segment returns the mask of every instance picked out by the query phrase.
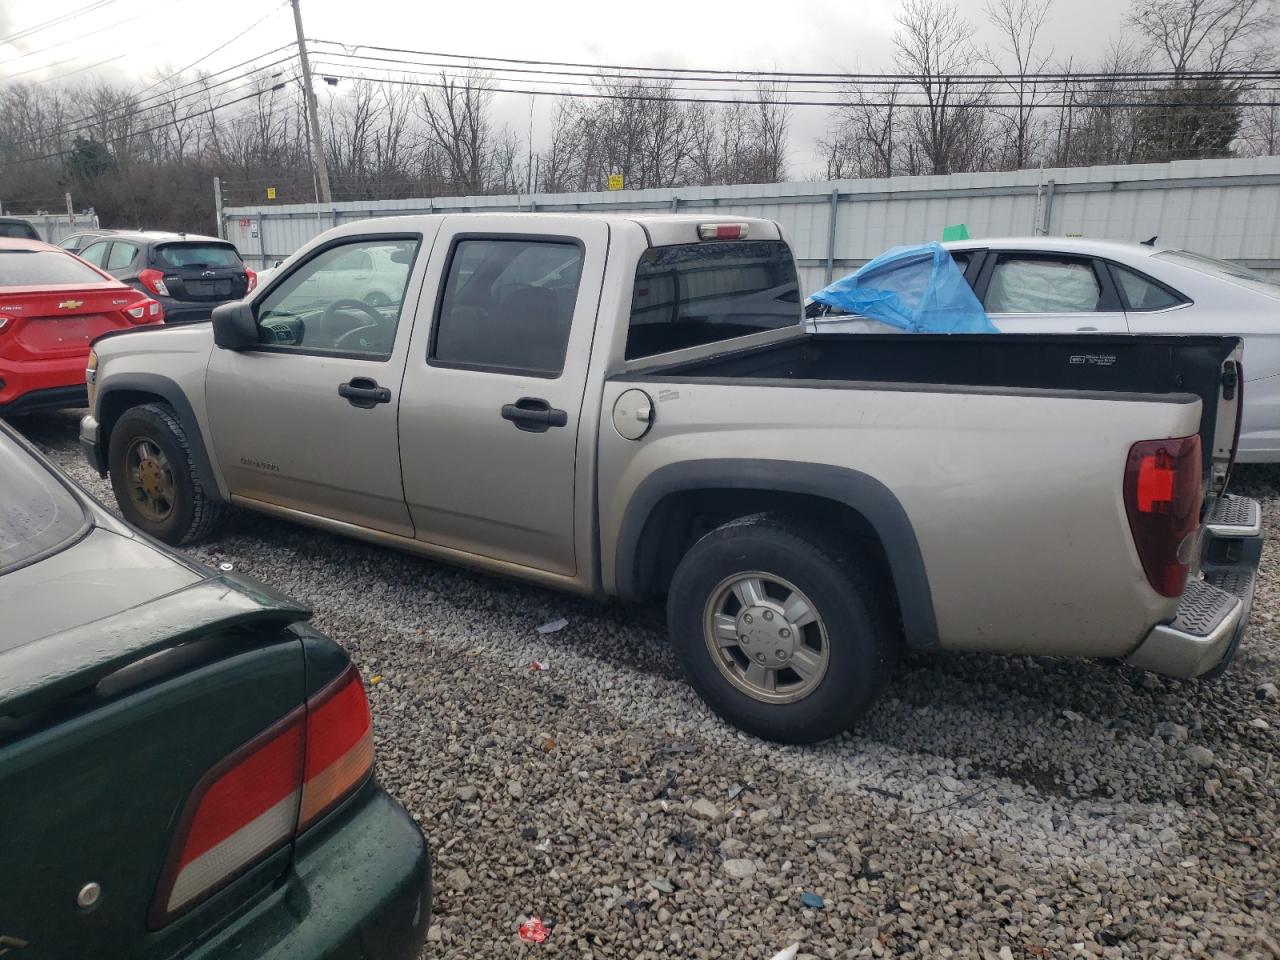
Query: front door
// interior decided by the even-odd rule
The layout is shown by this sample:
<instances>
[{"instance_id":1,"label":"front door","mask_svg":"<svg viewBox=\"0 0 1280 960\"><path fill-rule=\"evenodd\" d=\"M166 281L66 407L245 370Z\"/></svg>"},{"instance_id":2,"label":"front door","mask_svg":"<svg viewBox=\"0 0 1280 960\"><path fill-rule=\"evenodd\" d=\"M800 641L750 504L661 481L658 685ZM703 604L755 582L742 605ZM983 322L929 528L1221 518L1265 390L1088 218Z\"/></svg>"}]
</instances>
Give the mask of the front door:
<instances>
[{"instance_id":1,"label":"front door","mask_svg":"<svg viewBox=\"0 0 1280 960\"><path fill-rule=\"evenodd\" d=\"M1086 256L1055 253L996 251L989 254L974 289L993 324L1005 333L1128 333L1126 317L1110 277L1101 264Z\"/></svg>"},{"instance_id":2,"label":"front door","mask_svg":"<svg viewBox=\"0 0 1280 960\"><path fill-rule=\"evenodd\" d=\"M607 250L608 226L571 217L538 219L537 234L511 233L511 217L446 219L434 249L426 289L441 290L430 331L422 321L415 329L401 400L400 421L404 492L419 540L566 576L575 575L575 469L579 424Z\"/></svg>"},{"instance_id":3,"label":"front door","mask_svg":"<svg viewBox=\"0 0 1280 960\"><path fill-rule=\"evenodd\" d=\"M401 486L397 423L401 381L413 326L413 317L433 237L414 232L336 238L279 278L253 303L260 337L258 347L237 351L214 349L206 377L206 401L217 458L233 495L409 537L414 533ZM348 265L361 254L382 254L397 272L397 295L387 304L371 305L362 301Z\"/></svg>"}]
</instances>

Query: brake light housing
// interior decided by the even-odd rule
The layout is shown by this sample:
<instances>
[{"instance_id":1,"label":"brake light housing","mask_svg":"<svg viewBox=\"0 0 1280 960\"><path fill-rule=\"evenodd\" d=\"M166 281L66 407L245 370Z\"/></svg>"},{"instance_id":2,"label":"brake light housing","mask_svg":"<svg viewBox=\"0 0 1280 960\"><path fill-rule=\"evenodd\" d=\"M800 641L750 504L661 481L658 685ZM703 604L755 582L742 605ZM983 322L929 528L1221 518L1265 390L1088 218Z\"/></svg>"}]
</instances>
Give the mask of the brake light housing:
<instances>
[{"instance_id":1,"label":"brake light housing","mask_svg":"<svg viewBox=\"0 0 1280 960\"><path fill-rule=\"evenodd\" d=\"M373 774L373 746L371 717L360 674L353 664L296 710L225 758L202 777L189 796L178 825L148 916L149 929L158 929L207 898L292 841L358 790Z\"/></svg>"},{"instance_id":2,"label":"brake light housing","mask_svg":"<svg viewBox=\"0 0 1280 960\"><path fill-rule=\"evenodd\" d=\"M165 283L162 271L150 268L139 271L138 277L139 281L151 292L160 296L170 296L169 291Z\"/></svg>"},{"instance_id":3,"label":"brake light housing","mask_svg":"<svg viewBox=\"0 0 1280 960\"><path fill-rule=\"evenodd\" d=\"M253 270L247 267L245 268L246 280L246 294L251 292L256 288L258 281L257 273Z\"/></svg>"},{"instance_id":4,"label":"brake light housing","mask_svg":"<svg viewBox=\"0 0 1280 960\"><path fill-rule=\"evenodd\" d=\"M747 238L748 232L748 223L706 223L698 225L698 234L700 239L704 241L711 240L742 240Z\"/></svg>"},{"instance_id":5,"label":"brake light housing","mask_svg":"<svg viewBox=\"0 0 1280 960\"><path fill-rule=\"evenodd\" d=\"M1182 595L1191 568L1203 497L1203 476L1200 437L1194 436L1137 442L1129 451L1124 475L1124 501L1134 543L1149 583L1162 596L1173 598Z\"/></svg>"}]
</instances>

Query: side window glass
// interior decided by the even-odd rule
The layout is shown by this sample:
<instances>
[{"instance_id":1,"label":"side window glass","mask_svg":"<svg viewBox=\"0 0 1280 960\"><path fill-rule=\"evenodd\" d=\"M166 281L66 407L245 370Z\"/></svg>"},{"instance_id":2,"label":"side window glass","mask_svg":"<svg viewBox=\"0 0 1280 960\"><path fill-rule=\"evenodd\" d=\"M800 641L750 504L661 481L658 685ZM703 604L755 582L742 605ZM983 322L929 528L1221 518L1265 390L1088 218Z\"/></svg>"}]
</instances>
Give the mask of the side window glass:
<instances>
[{"instance_id":1,"label":"side window glass","mask_svg":"<svg viewBox=\"0 0 1280 960\"><path fill-rule=\"evenodd\" d=\"M442 362L498 371L517 371L552 377L559 375L563 367L582 266L582 248L575 243L500 239L463 239L453 249L435 333L431 357Z\"/></svg>"},{"instance_id":2,"label":"side window glass","mask_svg":"<svg viewBox=\"0 0 1280 960\"><path fill-rule=\"evenodd\" d=\"M104 268L104 258L107 251L108 243L93 243L79 254L80 257L90 263L101 268Z\"/></svg>"},{"instance_id":3,"label":"side window glass","mask_svg":"<svg viewBox=\"0 0 1280 960\"><path fill-rule=\"evenodd\" d=\"M1024 257L1016 255L1001 255L994 268L988 286L984 304L988 314L1090 312L1097 310L1101 296L1101 289L1090 262L1072 258L1042 257Z\"/></svg>"},{"instance_id":4,"label":"side window glass","mask_svg":"<svg viewBox=\"0 0 1280 960\"><path fill-rule=\"evenodd\" d=\"M106 264L108 270L117 270L126 268L133 260L139 248L127 243L117 242L112 245Z\"/></svg>"},{"instance_id":5,"label":"side window glass","mask_svg":"<svg viewBox=\"0 0 1280 960\"><path fill-rule=\"evenodd\" d=\"M386 359L392 350L411 268L419 245L416 239L365 240L327 249L299 266L262 300L257 311L260 344L293 349L306 353L340 353L368 359ZM348 266L356 260L370 264L369 271L355 271Z\"/></svg>"},{"instance_id":6,"label":"side window glass","mask_svg":"<svg viewBox=\"0 0 1280 960\"><path fill-rule=\"evenodd\" d=\"M1112 263L1110 267L1123 296L1126 309L1133 311L1152 311L1165 309L1182 304L1185 300L1156 281L1124 266Z\"/></svg>"}]
</instances>

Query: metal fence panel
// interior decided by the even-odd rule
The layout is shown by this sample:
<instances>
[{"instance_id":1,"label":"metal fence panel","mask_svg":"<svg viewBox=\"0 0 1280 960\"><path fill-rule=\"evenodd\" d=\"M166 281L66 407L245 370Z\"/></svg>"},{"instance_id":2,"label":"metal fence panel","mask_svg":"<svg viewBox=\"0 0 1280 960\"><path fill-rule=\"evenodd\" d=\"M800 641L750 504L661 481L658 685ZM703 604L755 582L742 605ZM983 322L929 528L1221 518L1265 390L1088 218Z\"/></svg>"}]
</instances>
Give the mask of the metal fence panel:
<instances>
[{"instance_id":1,"label":"metal fence panel","mask_svg":"<svg viewBox=\"0 0 1280 960\"><path fill-rule=\"evenodd\" d=\"M224 211L225 233L254 267L268 266L334 225L372 217L470 211L594 212L620 214L686 212L763 217L779 222L789 238L800 264L804 291L811 292L893 246L938 239L947 225L965 224L972 238L1039 234L1134 240L1157 236L1162 244L1185 247L1280 274L1280 156L917 177L607 192L367 201L229 208Z\"/></svg>"},{"instance_id":2,"label":"metal fence panel","mask_svg":"<svg viewBox=\"0 0 1280 960\"><path fill-rule=\"evenodd\" d=\"M64 214L12 214L28 221L33 225L43 240L49 243L57 244L62 239L75 233L99 228L99 221L96 213L76 213L73 219Z\"/></svg>"}]
</instances>

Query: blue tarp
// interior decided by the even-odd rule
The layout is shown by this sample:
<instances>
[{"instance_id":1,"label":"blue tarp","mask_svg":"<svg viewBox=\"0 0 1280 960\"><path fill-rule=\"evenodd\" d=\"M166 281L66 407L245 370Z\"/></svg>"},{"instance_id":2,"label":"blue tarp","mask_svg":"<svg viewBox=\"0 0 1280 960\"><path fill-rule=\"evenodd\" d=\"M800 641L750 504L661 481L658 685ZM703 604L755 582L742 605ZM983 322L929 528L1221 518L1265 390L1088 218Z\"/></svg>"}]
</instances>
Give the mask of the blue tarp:
<instances>
[{"instance_id":1,"label":"blue tarp","mask_svg":"<svg viewBox=\"0 0 1280 960\"><path fill-rule=\"evenodd\" d=\"M949 253L937 241L925 245L893 248L866 264L853 274L834 282L812 296L814 301L912 332L929 333L998 333L998 329L991 323L978 300Z\"/></svg>"}]
</instances>

